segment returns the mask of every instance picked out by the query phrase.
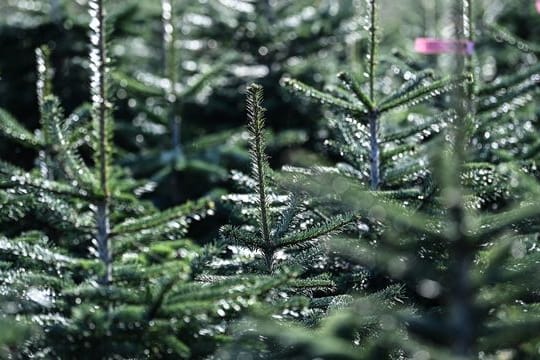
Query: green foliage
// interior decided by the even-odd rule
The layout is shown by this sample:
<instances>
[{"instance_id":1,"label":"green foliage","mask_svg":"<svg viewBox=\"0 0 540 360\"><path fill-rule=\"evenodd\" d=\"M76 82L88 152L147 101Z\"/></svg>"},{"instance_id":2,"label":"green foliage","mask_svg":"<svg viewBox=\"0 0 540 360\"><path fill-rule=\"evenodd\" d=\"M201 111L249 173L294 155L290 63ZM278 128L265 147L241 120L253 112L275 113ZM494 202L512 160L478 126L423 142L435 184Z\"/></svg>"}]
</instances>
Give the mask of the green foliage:
<instances>
[{"instance_id":1,"label":"green foliage","mask_svg":"<svg viewBox=\"0 0 540 360\"><path fill-rule=\"evenodd\" d=\"M538 250L540 208L538 116L538 46L533 36L539 31L534 5L492 0L433 1L339 0L296 1L210 0L205 1L5 0L0 5L0 236L0 358L17 359L154 359L509 359L537 359L540 344ZM415 36L457 39L474 42L473 54L411 55L407 49ZM246 81L257 81L247 88L247 126L242 128L239 115Z\"/></svg>"},{"instance_id":2,"label":"green foliage","mask_svg":"<svg viewBox=\"0 0 540 360\"><path fill-rule=\"evenodd\" d=\"M2 354L2 357L8 358L12 358L17 355L18 348L22 342L28 338L30 333L29 328L21 324L17 324L12 318L2 318L0 321L0 325L4 329L0 337L0 354Z\"/></svg>"},{"instance_id":3,"label":"green foliage","mask_svg":"<svg viewBox=\"0 0 540 360\"><path fill-rule=\"evenodd\" d=\"M161 6L162 37L161 48L156 48L152 51L161 51L163 55L160 73L143 72L138 69L129 75L124 69L117 69L112 75L115 84L137 104L137 98L142 106L137 106L137 111L143 114L136 137L142 139L149 138L158 139L158 143L150 149L146 149L141 153L129 153L125 155L124 163L132 168L137 176L152 176L159 186L172 180L173 186L177 186L176 176L178 172L196 172L198 168L203 168L208 178L215 177L221 179L225 177L226 171L219 162L205 157L206 152L218 152L218 160L224 150L215 143L189 140L183 134L187 124L183 124L183 108L186 103L200 100L199 98L210 85L217 82L229 60L225 58L209 68L194 74L184 69L179 59L184 54L178 50L178 40L177 22L178 12L174 1L163 0ZM154 108L149 108L144 104L150 102L157 104ZM153 164L149 167L143 167L138 164L142 162ZM124 124L122 134L126 130L132 132ZM169 129L159 132L154 131L160 128ZM178 202L179 196L174 194L175 202ZM215 137L219 134L211 134Z\"/></svg>"},{"instance_id":4,"label":"green foliage","mask_svg":"<svg viewBox=\"0 0 540 360\"><path fill-rule=\"evenodd\" d=\"M337 3L326 1L315 4L291 2L277 4L242 1L235 3L212 1L204 4L163 1L138 6L149 14L144 24L154 30L138 40L133 49L126 49L121 61L126 65L112 74L119 92L126 98L127 112L132 118L119 122L116 133L126 148L122 163L132 169L137 177L151 177L157 184L154 195L162 205L174 205L186 198L192 198L193 194L176 194L169 198L166 187L186 187L197 196L205 193L208 186L224 185L230 168L245 168L248 159L243 151L243 134L237 123L238 88L250 79L260 79L272 92L270 125L280 134L285 127L283 137L288 136L292 141L284 144L277 142L269 149L273 152L285 152L287 146L303 144L307 132L303 129L290 130L291 124L299 125L308 120L305 114L296 117L297 109L284 120L279 114L280 104L290 102L288 95L279 89L278 79L286 72L296 68L295 73L311 76L312 58L326 49L329 40L339 36L331 30L347 33L352 1L344 1ZM204 141L206 136L210 141L217 136L228 138L227 142ZM160 19L162 26L156 31ZM301 26L292 26L297 21Z\"/></svg>"},{"instance_id":5,"label":"green foliage","mask_svg":"<svg viewBox=\"0 0 540 360\"><path fill-rule=\"evenodd\" d=\"M40 144L40 140L36 136L30 132L6 111L0 108L1 130L3 135L11 138L22 143L27 146L36 146Z\"/></svg>"},{"instance_id":6,"label":"green foliage","mask_svg":"<svg viewBox=\"0 0 540 360\"><path fill-rule=\"evenodd\" d=\"M324 261L320 245L322 239L338 232L353 221L354 217L350 215L337 216L321 219L319 215L309 210L306 197L296 192L281 194L277 188L267 160L264 127L263 88L256 84L251 84L247 90L247 103L248 129L250 136L251 176L240 174L235 175L237 182L253 192L243 195L227 195L226 200L232 201L237 206L243 206L242 211L246 213L245 223L241 227L227 226L222 228L221 236L226 243L233 246L248 249L254 253L254 264L243 264L257 273L279 274L289 268L299 268L302 281L297 280L292 286L300 289L332 287L332 281L304 277L314 270L317 265L309 262ZM253 228L251 225L252 220L256 221ZM258 265L259 260L263 263Z\"/></svg>"},{"instance_id":7,"label":"green foliage","mask_svg":"<svg viewBox=\"0 0 540 360\"><path fill-rule=\"evenodd\" d=\"M447 93L464 83L470 76L466 74L462 76L435 79L433 70L417 71L398 89L379 100L376 95L376 82L379 77L379 72L377 65L379 61L378 46L380 38L378 20L378 5L376 1L368 1L366 10L368 22L367 30L369 43L364 66L366 70L365 81L361 82L358 75L345 72L340 73L338 77L342 85L334 91L322 92L297 80L285 79L284 85L295 92L327 105L336 111L329 124L336 137L325 142L348 163L338 166L338 170L365 183L369 183L372 189L394 189L414 186L425 174L411 169L411 164L426 162L421 150L428 139L451 121L451 114L433 117L422 116L415 121L403 121L400 125L389 119L387 124L383 122L385 113L401 108L409 108ZM398 185L393 179L399 179Z\"/></svg>"},{"instance_id":8,"label":"green foliage","mask_svg":"<svg viewBox=\"0 0 540 360\"><path fill-rule=\"evenodd\" d=\"M341 40L356 28L354 1L286 1L277 3L269 1L254 2L250 1L227 2L210 1L203 7L193 12L209 20L207 24L195 30L195 37L202 39L213 39L217 46L207 52L215 57L225 53L231 53L235 55L233 62L228 70L235 75L224 88L217 89L220 96L226 100L239 95L229 90L249 81L256 81L264 86L269 96L269 117L271 126L289 126L285 120L293 121L296 126L309 126L307 114L302 108L287 112L284 118L278 115L282 104L291 105L291 101L278 87L278 80L285 74L291 74L306 79L317 79L316 73L326 75L338 56L343 54L345 49ZM305 121L295 119L296 113ZM318 63L323 58L326 64Z\"/></svg>"},{"instance_id":9,"label":"green foliage","mask_svg":"<svg viewBox=\"0 0 540 360\"><path fill-rule=\"evenodd\" d=\"M536 250L529 251L526 244L537 239L536 221L539 209L532 200L538 193L538 183L518 171L511 175L522 193L523 202L495 215L475 210L465 210L460 188L441 188L444 210L437 214L407 211L394 202L378 198L358 185L350 182L345 191L333 196L338 196L363 218L375 220L384 224L384 232L375 248L363 239L358 242L348 238L333 242L332 248L358 264L379 270L407 284L426 300L434 302L431 307L417 303L415 313L393 311L384 315L385 320L395 325L389 326L387 335L379 336L371 346L363 346L355 352L346 347L335 349L333 342L341 338L341 333L332 334L326 343L312 343L306 333L285 329L266 328L265 332L296 346L292 350L309 348L313 356L359 359L389 356L389 348L411 355L423 350L429 358L460 358L450 355L466 355L479 352L493 354L504 349L512 349L526 358L539 339L529 331L530 337L520 332L518 328L536 329L536 297L528 295L537 270ZM320 193L337 179L330 175L320 181L311 180L313 193ZM450 159L441 160L435 165L438 174L450 178ZM358 319L373 314L373 308L366 306L355 316L343 317ZM350 334L362 329L362 324L355 324L344 334ZM399 337L395 326L410 333L407 337ZM515 337L507 335L515 331L520 333ZM347 326L346 320L341 320L340 325Z\"/></svg>"},{"instance_id":10,"label":"green foliage","mask_svg":"<svg viewBox=\"0 0 540 360\"><path fill-rule=\"evenodd\" d=\"M373 171L360 172L353 168L341 165L334 172L327 169L302 170L300 183L314 198L325 198L356 214L369 228L357 237L346 236L330 241L330 249L358 265L375 271L400 284L409 296L404 307L389 309L376 302L366 302L361 293L355 295L357 302L329 317L313 330L292 325L278 326L264 320L259 331L274 340L279 348L286 349L288 358L360 359L405 358L448 359L497 358L504 355L513 358L533 358L539 339L534 330L537 326L537 299L535 287L537 268L537 251L525 245L537 241L538 183L533 162L525 163L519 150L501 154L496 152L485 162L485 152L497 146L489 146L474 135L478 127L471 129L470 123L481 124L490 108L476 105L489 102L484 96L489 90L478 90L475 77L467 76L467 83L452 85L452 120L439 130L443 133L423 148L435 187L430 186L428 196L420 192L420 202L413 207L402 204L399 196L375 190L372 181L357 182L356 173L373 177ZM492 112L491 130L498 134L489 144L504 144L517 136L495 128L512 121L528 121L526 112L519 112L535 94L536 70L534 66L507 79L502 78L499 90L496 82L490 86L497 95L492 97L493 109L504 107L506 112ZM360 84L353 84L350 76L341 76L349 93L341 92L336 101L304 85L290 84L305 93L339 108L342 99L351 105L354 95L367 110L377 108L362 91ZM464 0L461 5L464 23L457 26L468 36L472 36L471 3ZM366 340L360 336L366 328L365 319L374 315L380 328L378 335ZM352 139L358 132L368 138L370 134L363 121L344 135ZM420 89L410 95L390 95L389 104L398 104L400 98L411 99L424 92ZM456 73L473 67L472 60L457 59ZM357 116L349 107L341 106L350 123ZM413 130L403 129L405 137L423 131L421 126ZM374 158L367 148L362 152L364 163ZM410 151L405 143L396 153ZM344 140L333 140L339 146L343 146ZM401 136L389 135L392 142ZM523 126L513 125L515 130L522 130ZM410 164L404 171L413 171ZM505 115L507 111L512 111L512 117ZM358 143L349 141L351 147ZM359 159L350 154L349 159ZM496 206L487 207L486 202ZM401 177L408 172L399 172Z\"/></svg>"},{"instance_id":11,"label":"green foliage","mask_svg":"<svg viewBox=\"0 0 540 360\"><path fill-rule=\"evenodd\" d=\"M40 329L18 349L22 357L106 358L112 355L124 357L180 358L198 357L209 353L226 338L223 334L227 327L223 319L252 304L255 298L283 282L287 276L265 277L244 276L209 283L198 279L200 270L196 260L203 253L188 240L183 240L190 222L213 213L213 203L207 199L160 211L132 194L138 185L112 164L113 151L111 101L107 92L109 67L106 52L104 3L100 0L92 0L89 4L91 19L90 46L92 121L87 125L80 124L91 134L81 143L75 133L76 129L64 116L58 98L44 92L45 87L38 86L43 140L32 145L40 145L46 153L47 165L54 165L54 173L24 170L2 162L1 179L2 208L9 211L0 219L6 225L28 217L47 222L47 228L41 228L38 223L28 223L33 232L22 232L17 226L0 240L1 268L1 292L18 302L12 315ZM82 151L89 148L95 155L92 162ZM15 120L9 122L11 134L16 130ZM6 342L14 341L15 335L6 334ZM85 352L84 348L92 348L92 353Z\"/></svg>"}]
</instances>

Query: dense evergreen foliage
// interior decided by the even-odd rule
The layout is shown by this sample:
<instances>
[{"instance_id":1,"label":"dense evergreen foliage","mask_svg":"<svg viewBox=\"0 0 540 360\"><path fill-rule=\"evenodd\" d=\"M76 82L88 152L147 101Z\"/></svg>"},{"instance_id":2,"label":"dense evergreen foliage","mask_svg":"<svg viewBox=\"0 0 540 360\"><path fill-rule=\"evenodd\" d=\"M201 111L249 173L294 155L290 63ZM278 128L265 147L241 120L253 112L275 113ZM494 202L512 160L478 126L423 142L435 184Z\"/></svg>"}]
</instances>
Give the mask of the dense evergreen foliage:
<instances>
[{"instance_id":1,"label":"dense evergreen foliage","mask_svg":"<svg viewBox=\"0 0 540 360\"><path fill-rule=\"evenodd\" d=\"M111 1L107 0L6 0L0 4L0 344L1 359L540 359L539 233L540 229L539 110L540 50L534 36L540 30L534 1L474 0L314 0L192 0ZM415 38L440 46L437 55L412 52Z\"/></svg>"}]
</instances>

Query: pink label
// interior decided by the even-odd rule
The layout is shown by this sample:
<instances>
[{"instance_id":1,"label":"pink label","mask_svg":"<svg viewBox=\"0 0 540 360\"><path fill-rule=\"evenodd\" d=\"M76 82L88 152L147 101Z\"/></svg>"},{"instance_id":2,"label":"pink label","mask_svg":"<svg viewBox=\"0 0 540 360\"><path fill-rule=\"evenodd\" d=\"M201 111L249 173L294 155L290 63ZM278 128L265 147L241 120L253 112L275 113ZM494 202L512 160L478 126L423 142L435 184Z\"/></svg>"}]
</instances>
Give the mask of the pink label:
<instances>
[{"instance_id":1,"label":"pink label","mask_svg":"<svg viewBox=\"0 0 540 360\"><path fill-rule=\"evenodd\" d=\"M536 9L539 14L540 12L540 0L536 0Z\"/></svg>"},{"instance_id":2,"label":"pink label","mask_svg":"<svg viewBox=\"0 0 540 360\"><path fill-rule=\"evenodd\" d=\"M467 55L471 55L474 51L474 42L466 40L443 39L433 38L417 38L415 41L414 48L416 52L424 54L436 54L453 53Z\"/></svg>"}]
</instances>

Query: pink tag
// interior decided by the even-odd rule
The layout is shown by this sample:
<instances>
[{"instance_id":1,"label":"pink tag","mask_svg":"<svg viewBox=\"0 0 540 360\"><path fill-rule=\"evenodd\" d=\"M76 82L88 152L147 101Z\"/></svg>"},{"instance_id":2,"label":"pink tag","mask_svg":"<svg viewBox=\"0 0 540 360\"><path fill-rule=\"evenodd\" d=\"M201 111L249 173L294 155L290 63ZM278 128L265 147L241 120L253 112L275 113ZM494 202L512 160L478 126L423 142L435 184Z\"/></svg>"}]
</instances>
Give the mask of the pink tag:
<instances>
[{"instance_id":1,"label":"pink tag","mask_svg":"<svg viewBox=\"0 0 540 360\"><path fill-rule=\"evenodd\" d=\"M439 39L437 38L416 38L414 47L416 52L424 54L433 54L454 53L466 55L471 55L474 51L474 42L467 40Z\"/></svg>"},{"instance_id":2,"label":"pink tag","mask_svg":"<svg viewBox=\"0 0 540 360\"><path fill-rule=\"evenodd\" d=\"M539 14L540 12L540 0L536 0L536 9Z\"/></svg>"}]
</instances>

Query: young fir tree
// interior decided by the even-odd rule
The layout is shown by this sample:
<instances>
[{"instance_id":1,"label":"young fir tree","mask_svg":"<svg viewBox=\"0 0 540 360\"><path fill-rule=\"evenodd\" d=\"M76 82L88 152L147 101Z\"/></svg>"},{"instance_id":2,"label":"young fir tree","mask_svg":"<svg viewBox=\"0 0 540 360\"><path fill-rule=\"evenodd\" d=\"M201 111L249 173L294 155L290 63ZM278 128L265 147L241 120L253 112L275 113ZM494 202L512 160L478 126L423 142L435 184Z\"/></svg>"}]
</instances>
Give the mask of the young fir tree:
<instances>
[{"instance_id":1,"label":"young fir tree","mask_svg":"<svg viewBox=\"0 0 540 360\"><path fill-rule=\"evenodd\" d=\"M220 282L204 283L196 279L200 273L199 249L184 238L190 222L212 212L212 203L206 200L185 204L160 212L133 195L138 184L125 176L113 163L111 99L108 94L110 70L107 53L104 2L100 0L90 0L90 50L92 124L74 124L64 117L59 101L45 86L38 85L44 137L35 136L13 119L3 127L4 133L45 152L44 163L55 167L54 177L35 169L29 172L4 162L0 164L1 221L6 232L0 238L0 292L18 304L11 314L34 325L36 332L16 350L22 358L199 358L211 353L223 340L228 318L252 303L255 297L282 283L283 277L232 277ZM90 151L94 154L91 162L86 156ZM79 126L93 132L76 131Z\"/></svg>"},{"instance_id":2,"label":"young fir tree","mask_svg":"<svg viewBox=\"0 0 540 360\"><path fill-rule=\"evenodd\" d=\"M489 61L489 56L493 56L502 68L505 61L504 56L486 51L482 51L482 45L490 42L490 31L484 31L482 21L474 21L477 17L474 11L474 1L469 6L470 30L469 40L477 42L479 48L478 55L474 55L468 65L474 76L470 86L472 106L470 118L470 140L468 145L472 154L469 161L484 165L483 177L464 174L467 182L488 183L489 187L482 192L476 205L496 209L512 203L513 190L505 176L500 176L497 168L514 165L521 167L527 171L535 171L538 158L538 145L535 122L536 113L534 101L538 99L538 87L540 72L538 61L528 61L520 66L520 71L503 70L493 79L488 79L482 73ZM511 47L505 47L505 51L512 51Z\"/></svg>"},{"instance_id":3,"label":"young fir tree","mask_svg":"<svg viewBox=\"0 0 540 360\"><path fill-rule=\"evenodd\" d=\"M450 112L428 115L407 116L401 112L394 116L396 110L408 110L414 106L445 94L465 81L466 76L437 78L433 70L416 71L397 89L387 94L383 92L380 79L386 75L378 65L380 61L379 46L381 31L378 20L379 3L375 0L366 0L368 49L363 69L365 78L362 82L356 74L342 71L338 76L342 86L335 88L333 92L322 92L295 79L285 78L284 85L293 91L308 98L326 105L335 111L330 121L330 128L335 136L326 140L326 144L344 161L337 164L338 171L368 185L373 190L391 191L390 196L414 199L419 195L418 191L411 192L426 176L424 146L434 135L450 123L455 115Z\"/></svg>"},{"instance_id":4,"label":"young fir tree","mask_svg":"<svg viewBox=\"0 0 540 360\"><path fill-rule=\"evenodd\" d=\"M247 193L226 195L223 200L237 206L241 226L226 225L221 230L221 242L231 250L229 256L214 263L212 267L215 274L222 276L229 276L240 273L277 276L291 269L295 272L295 278L275 289L267 298L266 302L256 307L252 313L264 318L290 319L309 327L318 323L330 309L338 307L346 302L328 270L332 257L327 255L325 241L354 224L356 217L347 212L341 215L327 216L317 211L317 204L310 199L300 185L282 187L277 180L281 176L270 169L265 152L264 110L262 106L263 92L261 85L253 84L247 90L248 129L250 134L251 176L234 171L233 178ZM231 359L248 356L256 350L258 358L287 358L287 351L276 343L265 338L252 338L254 333L239 326L236 335L238 340L219 353L220 358ZM399 287L392 287L373 296L390 304L396 303L392 298L401 292ZM254 326L248 318L246 323L248 327ZM374 329L378 326L372 323Z\"/></svg>"},{"instance_id":5,"label":"young fir tree","mask_svg":"<svg viewBox=\"0 0 540 360\"><path fill-rule=\"evenodd\" d=\"M126 65L114 72L113 77L120 90L128 95L136 114L133 124L122 124L122 128L129 136L121 135L129 152L123 162L131 168L137 176L148 176L159 182L172 179L172 183L166 184L177 188L179 184L174 178L178 176L178 171L205 172L208 178L224 179L227 172L224 167L222 153L225 153L237 144L225 141L233 134L229 131L199 137L194 141L189 141L184 134L189 134L188 130L193 132L194 125L189 123L183 124L182 118L185 114L184 105L191 103L203 103L208 96L209 85L218 81L228 59L221 59L215 64L210 64L204 61L194 62L192 58L197 58L198 52L190 49L183 43L195 40L186 39L182 33L194 25L179 23L177 1L163 0L161 4L161 39L160 46L153 46L155 39L150 37L142 51L140 47L128 52L127 56L137 59L135 71L129 69L133 66ZM156 55L160 54L161 64L155 62L155 56L149 59L148 54ZM154 9L148 4L141 9L152 14ZM145 71L143 64L150 63L152 70ZM186 63L191 67L196 63L196 70L186 68ZM153 73L155 68L162 69L160 73ZM201 131L199 126L195 131Z\"/></svg>"},{"instance_id":6,"label":"young fir tree","mask_svg":"<svg viewBox=\"0 0 540 360\"><path fill-rule=\"evenodd\" d=\"M233 179L248 193L227 195L225 200L234 204L242 214L239 218L244 221L241 226L224 226L221 230L222 241L246 258L236 255L224 270L230 273L244 273L277 275L291 269L296 270L298 274L296 279L287 283L281 296L308 295L321 298L314 301L325 308L332 297L325 298L335 285L324 272L326 258L321 246L322 240L337 233L354 221L354 216L347 214L322 218L309 203L305 195L299 192L288 192L278 187L274 177L278 175L272 171L267 160L264 122L263 91L261 85L253 84L247 88L247 107L251 165L251 175L233 172Z\"/></svg>"},{"instance_id":7,"label":"young fir tree","mask_svg":"<svg viewBox=\"0 0 540 360\"><path fill-rule=\"evenodd\" d=\"M52 93L54 71L52 70L50 58L51 52L47 46L43 46L35 50L35 54L37 73L36 89L37 95L38 108L40 115L39 124L39 128L32 132L27 129L23 124L19 123L11 113L4 109L0 108L0 132L4 137L37 154L34 163L39 169L40 175L45 179L53 180L62 174L60 169L56 168L52 160L53 156L57 155L61 155L59 151L59 145L56 138L50 134L50 117L46 112L51 104L45 101ZM88 130L87 123L91 116L91 106L85 103L74 110L70 115L66 117L65 126L69 128L71 132L71 142L81 145L83 137Z\"/></svg>"},{"instance_id":8,"label":"young fir tree","mask_svg":"<svg viewBox=\"0 0 540 360\"><path fill-rule=\"evenodd\" d=\"M539 92L538 87L540 72L540 65L537 58L540 53L540 48L536 45L520 39L499 26L496 21L487 25L480 23L482 37L478 38L478 42L493 45L500 41L504 50L500 52L484 51L484 56L480 57L475 67L476 72L475 81L475 131L473 135L472 146L477 146L478 154L481 159L497 163L503 163L516 158L524 162L537 161L539 149L534 118L538 114L534 101L538 99ZM482 65L487 63L486 56L495 56L496 65L504 75L496 76L492 79L485 79L481 71ZM506 65L507 59L516 57L519 59L517 64ZM516 65L520 67L519 71L512 71ZM507 56L509 52L513 52L513 56ZM520 143L524 146L515 146Z\"/></svg>"}]
</instances>

